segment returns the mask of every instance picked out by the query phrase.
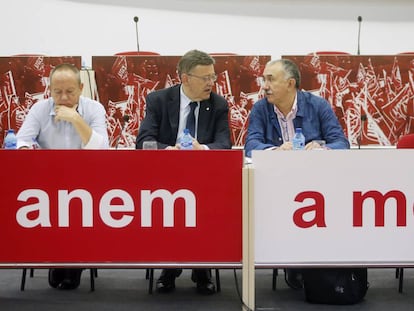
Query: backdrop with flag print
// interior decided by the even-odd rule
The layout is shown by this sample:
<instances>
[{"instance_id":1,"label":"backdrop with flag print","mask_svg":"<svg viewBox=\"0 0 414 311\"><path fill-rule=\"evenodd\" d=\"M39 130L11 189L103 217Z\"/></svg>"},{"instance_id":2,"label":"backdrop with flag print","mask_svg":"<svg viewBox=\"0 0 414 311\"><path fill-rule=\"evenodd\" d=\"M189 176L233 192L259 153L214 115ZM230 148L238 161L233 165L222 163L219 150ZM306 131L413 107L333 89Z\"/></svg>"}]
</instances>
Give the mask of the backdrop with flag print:
<instances>
[{"instance_id":1,"label":"backdrop with flag print","mask_svg":"<svg viewBox=\"0 0 414 311\"><path fill-rule=\"evenodd\" d=\"M92 66L95 71L96 78L97 98L106 107L108 122L108 132L110 139L110 144L113 148L118 141L119 148L134 148L140 123L145 113L145 97L152 91L172 86L180 82L176 69L177 64L181 56L122 56L92 56ZM229 111L229 120L232 143L236 146L244 146L250 110L255 101L263 96L261 91L262 81L262 72L266 63L270 60L270 56L257 56L222 55L214 57L216 62L215 69L218 76L213 91L225 97L228 103ZM129 115L129 120L125 122L124 115Z\"/></svg>"},{"instance_id":2,"label":"backdrop with flag print","mask_svg":"<svg viewBox=\"0 0 414 311\"><path fill-rule=\"evenodd\" d=\"M302 76L301 88L310 91L327 99L335 112L351 144L355 146L360 145L376 145L391 146L395 145L400 136L414 132L414 55L370 56L334 55L326 55L310 54L305 56L282 56L293 61L299 66Z\"/></svg>"},{"instance_id":3,"label":"backdrop with flag print","mask_svg":"<svg viewBox=\"0 0 414 311\"><path fill-rule=\"evenodd\" d=\"M30 108L39 100L44 99L49 97L49 79L50 71L57 65L63 63L71 63L80 69L81 63L81 56L50 57L41 55L0 57L0 146L3 147L3 141L8 129L14 129L16 133L21 126Z\"/></svg>"}]
</instances>

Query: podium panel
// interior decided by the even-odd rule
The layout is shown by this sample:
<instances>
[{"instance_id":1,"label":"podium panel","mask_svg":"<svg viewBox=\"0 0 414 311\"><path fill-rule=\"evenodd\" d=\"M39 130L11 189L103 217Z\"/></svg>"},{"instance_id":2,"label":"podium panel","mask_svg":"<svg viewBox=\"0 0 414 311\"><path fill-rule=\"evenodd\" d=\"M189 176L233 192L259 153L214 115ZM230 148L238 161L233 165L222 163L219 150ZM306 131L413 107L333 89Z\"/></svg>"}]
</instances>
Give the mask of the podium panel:
<instances>
[{"instance_id":1,"label":"podium panel","mask_svg":"<svg viewBox=\"0 0 414 311\"><path fill-rule=\"evenodd\" d=\"M414 196L412 192L414 168L413 162L414 150L340 150L293 152L277 152L253 151L254 183L253 205L255 229L254 233L256 266L269 267L308 266L414 266L414 249L410 247L414 230L414 220L412 210Z\"/></svg>"},{"instance_id":2,"label":"podium panel","mask_svg":"<svg viewBox=\"0 0 414 311\"><path fill-rule=\"evenodd\" d=\"M199 265L206 264L240 266L242 257L242 176L243 152L239 150L216 151L114 150L0 150L0 161L7 164L3 170L3 176L7 176L0 190L1 205L0 214L0 235L2 239L2 249L0 253L0 266L27 266L56 265L63 263L83 265L87 264L128 266L139 265L165 265L171 263Z\"/></svg>"}]
</instances>

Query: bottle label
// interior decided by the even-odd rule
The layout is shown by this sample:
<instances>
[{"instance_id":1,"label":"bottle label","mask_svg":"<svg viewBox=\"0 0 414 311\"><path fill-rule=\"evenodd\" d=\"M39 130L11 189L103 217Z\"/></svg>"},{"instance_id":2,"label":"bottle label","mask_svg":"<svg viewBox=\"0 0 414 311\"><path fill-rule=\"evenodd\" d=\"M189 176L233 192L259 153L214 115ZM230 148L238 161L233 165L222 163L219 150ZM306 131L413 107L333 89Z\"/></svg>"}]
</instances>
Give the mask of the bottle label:
<instances>
[{"instance_id":1,"label":"bottle label","mask_svg":"<svg viewBox=\"0 0 414 311\"><path fill-rule=\"evenodd\" d=\"M193 149L192 142L193 142L193 138L192 137L189 133L187 129L185 129L182 136L181 135L180 142L180 149L185 150L189 150Z\"/></svg>"},{"instance_id":2,"label":"bottle label","mask_svg":"<svg viewBox=\"0 0 414 311\"><path fill-rule=\"evenodd\" d=\"M181 143L181 148L184 149L192 149L192 141L190 140L183 140Z\"/></svg>"},{"instance_id":3,"label":"bottle label","mask_svg":"<svg viewBox=\"0 0 414 311\"><path fill-rule=\"evenodd\" d=\"M4 140L4 149L17 149L17 139L14 133L12 132L7 134Z\"/></svg>"},{"instance_id":4,"label":"bottle label","mask_svg":"<svg viewBox=\"0 0 414 311\"><path fill-rule=\"evenodd\" d=\"M15 143L11 142L5 142L4 150L5 149L15 149L17 148L17 144L14 142Z\"/></svg>"},{"instance_id":5,"label":"bottle label","mask_svg":"<svg viewBox=\"0 0 414 311\"><path fill-rule=\"evenodd\" d=\"M305 146L305 141L303 135L298 136L300 137L294 137L292 141L293 149L294 150L303 150Z\"/></svg>"}]
</instances>

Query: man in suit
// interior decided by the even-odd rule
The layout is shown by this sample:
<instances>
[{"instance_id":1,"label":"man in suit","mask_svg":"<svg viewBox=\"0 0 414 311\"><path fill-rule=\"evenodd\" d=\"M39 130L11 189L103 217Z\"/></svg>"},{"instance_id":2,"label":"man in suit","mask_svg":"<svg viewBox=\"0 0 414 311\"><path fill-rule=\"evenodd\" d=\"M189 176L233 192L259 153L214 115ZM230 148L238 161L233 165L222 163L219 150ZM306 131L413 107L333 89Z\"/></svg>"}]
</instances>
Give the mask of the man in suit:
<instances>
[{"instance_id":1,"label":"man in suit","mask_svg":"<svg viewBox=\"0 0 414 311\"><path fill-rule=\"evenodd\" d=\"M192 145L194 150L225 149L231 149L230 134L228 120L228 105L224 98L212 92L217 76L214 69L215 60L209 55L197 50L191 50L182 57L177 66L177 71L182 84L150 93L146 99L146 114L141 123L136 142L136 149L142 149L144 141L156 141L158 149L180 150L180 138L184 130L188 127L187 120L190 114L194 113L195 119L195 126ZM197 285L198 292L202 294L215 294L215 286L211 280L211 269L193 269L192 279ZM175 278L181 274L181 269L164 269L157 283L157 291L162 292L171 292L175 287Z\"/></svg>"}]
</instances>

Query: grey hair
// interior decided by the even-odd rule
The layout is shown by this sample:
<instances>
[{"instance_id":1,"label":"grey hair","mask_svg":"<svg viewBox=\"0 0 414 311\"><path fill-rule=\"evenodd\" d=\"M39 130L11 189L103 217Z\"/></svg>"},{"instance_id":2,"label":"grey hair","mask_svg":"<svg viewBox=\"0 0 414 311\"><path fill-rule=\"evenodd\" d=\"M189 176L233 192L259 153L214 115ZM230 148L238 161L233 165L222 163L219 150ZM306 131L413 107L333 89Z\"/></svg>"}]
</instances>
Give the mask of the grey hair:
<instances>
[{"instance_id":1,"label":"grey hair","mask_svg":"<svg viewBox=\"0 0 414 311\"><path fill-rule=\"evenodd\" d=\"M295 80L295 85L296 89L299 89L301 81L301 75L298 66L292 61L288 59L280 59L278 60L273 60L268 62L266 66L270 66L279 63L282 65L283 70L285 74L285 78L287 79L292 78Z\"/></svg>"},{"instance_id":2,"label":"grey hair","mask_svg":"<svg viewBox=\"0 0 414 311\"><path fill-rule=\"evenodd\" d=\"M63 63L58 65L54 68L53 68L50 74L50 83L52 80L52 78L55 72L62 71L72 71L76 76L77 82L78 80L79 86L81 83L80 72L78 68L75 66L71 64L67 63Z\"/></svg>"}]
</instances>

